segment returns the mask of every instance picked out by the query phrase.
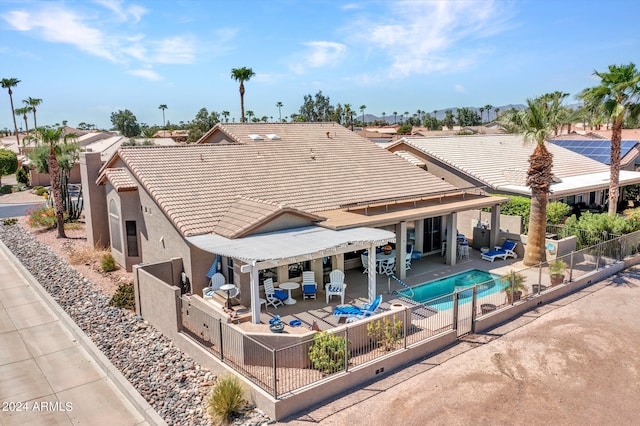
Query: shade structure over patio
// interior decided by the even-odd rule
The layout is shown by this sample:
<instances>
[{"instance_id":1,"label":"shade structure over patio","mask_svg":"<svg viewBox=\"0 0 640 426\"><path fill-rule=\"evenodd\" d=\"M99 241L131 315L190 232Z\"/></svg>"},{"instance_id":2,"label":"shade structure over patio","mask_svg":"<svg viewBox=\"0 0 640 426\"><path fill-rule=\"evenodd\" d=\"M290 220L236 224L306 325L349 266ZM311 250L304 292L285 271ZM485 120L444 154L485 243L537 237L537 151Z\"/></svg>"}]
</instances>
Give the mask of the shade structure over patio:
<instances>
[{"instance_id":1,"label":"shade structure over patio","mask_svg":"<svg viewBox=\"0 0 640 426\"><path fill-rule=\"evenodd\" d=\"M395 241L395 233L381 229L362 227L340 230L333 230L316 226L304 227L251 235L243 238L231 239L214 234L210 234L187 237L188 242L207 252L240 260L246 263L240 271L250 273L251 289L251 302L252 318L254 323L259 323L260 313L258 271L262 269L353 251L369 249ZM375 267L369 277L369 297L371 301L375 296Z\"/></svg>"}]
</instances>

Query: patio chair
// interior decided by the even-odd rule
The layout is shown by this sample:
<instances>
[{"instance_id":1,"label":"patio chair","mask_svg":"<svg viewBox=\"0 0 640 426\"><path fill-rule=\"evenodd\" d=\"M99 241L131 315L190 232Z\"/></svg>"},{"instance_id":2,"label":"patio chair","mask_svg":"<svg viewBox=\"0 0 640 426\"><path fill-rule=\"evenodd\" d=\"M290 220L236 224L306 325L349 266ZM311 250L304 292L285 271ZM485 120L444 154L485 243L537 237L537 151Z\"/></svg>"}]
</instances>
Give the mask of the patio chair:
<instances>
[{"instance_id":1,"label":"patio chair","mask_svg":"<svg viewBox=\"0 0 640 426\"><path fill-rule=\"evenodd\" d=\"M368 273L368 257L367 255L361 254L361 261L363 268L364 268L363 273Z\"/></svg>"},{"instance_id":2,"label":"patio chair","mask_svg":"<svg viewBox=\"0 0 640 426\"><path fill-rule=\"evenodd\" d=\"M407 270L411 269L412 253L407 253L405 259L405 270Z\"/></svg>"},{"instance_id":3,"label":"patio chair","mask_svg":"<svg viewBox=\"0 0 640 426\"><path fill-rule=\"evenodd\" d=\"M283 305L283 301L288 298L288 294L281 290L276 290L274 287L272 278L268 278L264 280L263 284L265 292L265 296L267 304L271 304L276 309L279 305Z\"/></svg>"},{"instance_id":4,"label":"patio chair","mask_svg":"<svg viewBox=\"0 0 640 426\"><path fill-rule=\"evenodd\" d=\"M216 291L220 289L221 286L225 284L225 276L220 273L215 273L211 278L209 286L203 289L203 297L206 299L211 298Z\"/></svg>"},{"instance_id":5,"label":"patio chair","mask_svg":"<svg viewBox=\"0 0 640 426\"><path fill-rule=\"evenodd\" d=\"M303 300L307 298L311 298L316 299L317 288L317 284L315 281L314 271L303 271L302 285L303 295Z\"/></svg>"},{"instance_id":6,"label":"patio chair","mask_svg":"<svg viewBox=\"0 0 640 426\"><path fill-rule=\"evenodd\" d=\"M507 240L501 247L496 246L495 249L482 254L481 256L483 260L487 260L493 262L497 258L504 260L508 257L517 258L517 255L514 250L517 244L516 242L510 241Z\"/></svg>"},{"instance_id":7,"label":"patio chair","mask_svg":"<svg viewBox=\"0 0 640 426\"><path fill-rule=\"evenodd\" d=\"M391 275L394 273L395 269L395 258L391 258L387 260L380 263L380 274Z\"/></svg>"},{"instance_id":8,"label":"patio chair","mask_svg":"<svg viewBox=\"0 0 640 426\"><path fill-rule=\"evenodd\" d=\"M340 303L344 305L344 294L347 289L347 286L344 282L344 272L338 269L334 269L329 275L330 281L327 285L326 291L327 299L327 306L329 303L329 299L333 296L340 296Z\"/></svg>"},{"instance_id":9,"label":"patio chair","mask_svg":"<svg viewBox=\"0 0 640 426\"><path fill-rule=\"evenodd\" d=\"M347 317L347 322L351 322L368 317L375 313L379 306L382 300L382 295L378 295L373 303L364 303L362 308L352 305L343 305L337 306L334 310L333 315L337 317Z\"/></svg>"}]
</instances>

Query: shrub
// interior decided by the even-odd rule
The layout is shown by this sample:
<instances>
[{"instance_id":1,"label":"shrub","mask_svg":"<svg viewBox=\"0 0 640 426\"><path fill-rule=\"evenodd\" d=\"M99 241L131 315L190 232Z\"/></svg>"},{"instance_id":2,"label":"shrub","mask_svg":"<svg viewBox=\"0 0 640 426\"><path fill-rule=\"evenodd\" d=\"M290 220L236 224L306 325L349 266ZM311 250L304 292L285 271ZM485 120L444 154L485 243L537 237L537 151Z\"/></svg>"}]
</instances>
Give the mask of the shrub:
<instances>
[{"instance_id":1,"label":"shrub","mask_svg":"<svg viewBox=\"0 0 640 426\"><path fill-rule=\"evenodd\" d=\"M19 168L16 173L16 180L17 182L25 185L29 185L30 176L29 175L28 171L24 168Z\"/></svg>"},{"instance_id":2,"label":"shrub","mask_svg":"<svg viewBox=\"0 0 640 426\"><path fill-rule=\"evenodd\" d=\"M9 175L15 173L18 167L18 162L17 155L13 152L9 150L4 149L0 149L0 178L4 175Z\"/></svg>"},{"instance_id":3,"label":"shrub","mask_svg":"<svg viewBox=\"0 0 640 426\"><path fill-rule=\"evenodd\" d=\"M382 320L378 320L367 324L367 330L368 336L376 341L379 347L383 347L385 351L389 351L395 349L398 343L402 340L403 334L403 323L400 319L396 321L396 317L393 315L393 322L387 316Z\"/></svg>"},{"instance_id":4,"label":"shrub","mask_svg":"<svg viewBox=\"0 0 640 426\"><path fill-rule=\"evenodd\" d=\"M309 357L314 369L319 370L325 374L329 374L343 370L345 368L345 353L347 341L343 337L329 333L325 331L317 334L314 338L314 342L309 351ZM346 355L349 356L349 352L347 350Z\"/></svg>"},{"instance_id":5,"label":"shrub","mask_svg":"<svg viewBox=\"0 0 640 426\"><path fill-rule=\"evenodd\" d=\"M46 192L47 194L47 189L41 186L36 186L38 187L34 187L34 191L36 195L41 196L43 196Z\"/></svg>"},{"instance_id":6,"label":"shrub","mask_svg":"<svg viewBox=\"0 0 640 426\"><path fill-rule=\"evenodd\" d=\"M0 186L0 193L5 194L9 194L13 192L12 187L12 185L4 185Z\"/></svg>"},{"instance_id":7,"label":"shrub","mask_svg":"<svg viewBox=\"0 0 640 426\"><path fill-rule=\"evenodd\" d=\"M547 209L546 213L547 217L547 223L555 225L559 224L566 217L570 210L570 206L564 203L555 201L557 202L552 202L547 205Z\"/></svg>"},{"instance_id":8,"label":"shrub","mask_svg":"<svg viewBox=\"0 0 640 426\"><path fill-rule=\"evenodd\" d=\"M110 301L108 305L130 310L135 311L135 294L133 282L128 283L120 285Z\"/></svg>"},{"instance_id":9,"label":"shrub","mask_svg":"<svg viewBox=\"0 0 640 426\"><path fill-rule=\"evenodd\" d=\"M110 272L115 270L116 268L116 264L115 260L111 254L107 253L107 254L103 255L101 262L101 268L103 272Z\"/></svg>"},{"instance_id":10,"label":"shrub","mask_svg":"<svg viewBox=\"0 0 640 426\"><path fill-rule=\"evenodd\" d=\"M16 224L18 222L17 218L6 218L8 219L3 219L3 225L8 226Z\"/></svg>"},{"instance_id":11,"label":"shrub","mask_svg":"<svg viewBox=\"0 0 640 426\"><path fill-rule=\"evenodd\" d=\"M56 227L57 221L55 214L55 210L50 207L40 207L30 213L30 217L27 223L32 227L39 227L52 228Z\"/></svg>"},{"instance_id":12,"label":"shrub","mask_svg":"<svg viewBox=\"0 0 640 426\"><path fill-rule=\"evenodd\" d=\"M229 374L218 378L216 383L212 389L206 401L206 409L211 418L220 423L228 423L234 413L238 413L240 409L246 405L244 398L244 390L239 379L235 376Z\"/></svg>"}]
</instances>

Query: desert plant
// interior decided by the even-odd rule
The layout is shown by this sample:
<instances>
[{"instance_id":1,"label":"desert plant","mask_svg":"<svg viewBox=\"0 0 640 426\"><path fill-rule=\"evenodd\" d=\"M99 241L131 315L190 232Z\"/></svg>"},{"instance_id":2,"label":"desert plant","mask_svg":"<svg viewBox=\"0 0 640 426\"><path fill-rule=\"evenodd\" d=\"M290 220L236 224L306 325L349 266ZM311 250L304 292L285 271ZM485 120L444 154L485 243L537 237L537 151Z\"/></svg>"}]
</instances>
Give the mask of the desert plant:
<instances>
[{"instance_id":1,"label":"desert plant","mask_svg":"<svg viewBox=\"0 0 640 426\"><path fill-rule=\"evenodd\" d=\"M8 219L3 219L3 225L8 226L16 224L19 221L15 218L6 218Z\"/></svg>"},{"instance_id":2,"label":"desert plant","mask_svg":"<svg viewBox=\"0 0 640 426\"><path fill-rule=\"evenodd\" d=\"M509 273L501 277L501 281L503 286L502 291L506 293L507 297L510 302L513 300L518 300L522 293L527 291L527 287L524 283L525 277L521 274L511 270Z\"/></svg>"},{"instance_id":3,"label":"desert plant","mask_svg":"<svg viewBox=\"0 0 640 426\"><path fill-rule=\"evenodd\" d=\"M106 254L102 256L101 265L102 272L110 272L115 270L116 268L116 263L114 257L109 253Z\"/></svg>"},{"instance_id":4,"label":"desert plant","mask_svg":"<svg viewBox=\"0 0 640 426\"><path fill-rule=\"evenodd\" d=\"M377 342L378 346L384 348L385 351L389 351L395 349L398 343L402 340L403 334L403 323L400 319L396 321L396 317L394 315L391 321L388 316L382 320L378 320L367 324L367 330L368 336L376 342Z\"/></svg>"},{"instance_id":5,"label":"desert plant","mask_svg":"<svg viewBox=\"0 0 640 426\"><path fill-rule=\"evenodd\" d=\"M29 185L30 177L28 171L24 168L19 168L16 173L16 180L17 182L25 185Z\"/></svg>"},{"instance_id":6,"label":"desert plant","mask_svg":"<svg viewBox=\"0 0 640 426\"><path fill-rule=\"evenodd\" d=\"M44 207L44 206L31 211L29 217L28 224L32 227L44 227L48 229L56 227L57 221L54 208L48 207Z\"/></svg>"},{"instance_id":7,"label":"desert plant","mask_svg":"<svg viewBox=\"0 0 640 426\"><path fill-rule=\"evenodd\" d=\"M246 404L244 397L244 390L239 379L235 376L229 374L218 378L209 395L206 401L206 409L210 417L215 421L222 423L229 423L234 413L238 413Z\"/></svg>"},{"instance_id":8,"label":"desert plant","mask_svg":"<svg viewBox=\"0 0 640 426\"><path fill-rule=\"evenodd\" d=\"M314 369L319 370L325 374L331 374L345 369L345 354L348 358L349 353L346 347L348 343L344 337L323 331L315 335L313 344L309 350L309 357Z\"/></svg>"},{"instance_id":9,"label":"desert plant","mask_svg":"<svg viewBox=\"0 0 640 426\"><path fill-rule=\"evenodd\" d=\"M554 202L550 202L547 206L547 210L546 214L547 218L547 223L555 225L560 224L570 211L570 206L566 204L561 202L556 201Z\"/></svg>"},{"instance_id":10,"label":"desert plant","mask_svg":"<svg viewBox=\"0 0 640 426\"><path fill-rule=\"evenodd\" d=\"M3 185L1 186L0 187L0 193L5 194L9 194L13 192L12 185Z\"/></svg>"},{"instance_id":11,"label":"desert plant","mask_svg":"<svg viewBox=\"0 0 640 426\"><path fill-rule=\"evenodd\" d=\"M564 280L564 274L567 264L563 260L558 258L549 264L549 272L552 286L553 285L561 284Z\"/></svg>"},{"instance_id":12,"label":"desert plant","mask_svg":"<svg viewBox=\"0 0 640 426\"><path fill-rule=\"evenodd\" d=\"M117 307L134 311L135 309L135 295L133 282L129 282L131 283L122 284L119 286L108 305Z\"/></svg>"},{"instance_id":13,"label":"desert plant","mask_svg":"<svg viewBox=\"0 0 640 426\"><path fill-rule=\"evenodd\" d=\"M33 191L36 195L41 196L48 192L47 189L41 186L37 186L33 188Z\"/></svg>"}]
</instances>

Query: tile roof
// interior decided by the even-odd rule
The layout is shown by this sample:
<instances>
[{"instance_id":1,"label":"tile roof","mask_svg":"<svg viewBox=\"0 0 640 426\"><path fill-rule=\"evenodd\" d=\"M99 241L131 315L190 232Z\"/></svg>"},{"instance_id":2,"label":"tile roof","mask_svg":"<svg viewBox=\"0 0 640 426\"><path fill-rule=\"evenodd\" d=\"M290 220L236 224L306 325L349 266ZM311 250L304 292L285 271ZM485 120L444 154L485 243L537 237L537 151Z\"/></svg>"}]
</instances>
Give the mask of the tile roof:
<instances>
[{"instance_id":1,"label":"tile roof","mask_svg":"<svg viewBox=\"0 0 640 426\"><path fill-rule=\"evenodd\" d=\"M340 125L333 123L269 123L223 124L219 123L195 145L168 147L123 147L103 168L103 172L117 163L118 157L174 223L177 229L186 236L213 232L216 226L240 196L257 199L310 213L341 208L343 204L456 190L454 186L416 167L408 166L406 161L362 138ZM219 131L237 143L234 144L207 144L206 141L215 137ZM264 139L254 141L249 134L260 134ZM265 135L277 134L280 139L270 139Z\"/></svg>"},{"instance_id":2,"label":"tile roof","mask_svg":"<svg viewBox=\"0 0 640 426\"><path fill-rule=\"evenodd\" d=\"M524 186L529 163L529 157L532 153L534 148L534 142L524 142L522 135L510 135L439 137L427 138L406 137L389 147L390 150L402 150L410 147L424 154L452 167L492 188L497 189L507 186ZM560 179L591 173L608 172L609 168L603 164L548 142L546 147L553 155L553 176Z\"/></svg>"},{"instance_id":3,"label":"tile roof","mask_svg":"<svg viewBox=\"0 0 640 426\"><path fill-rule=\"evenodd\" d=\"M136 182L127 171L123 168L116 168L112 169L105 170L106 177L109 181L114 187L114 189L118 192L130 191L137 190L138 186Z\"/></svg>"}]
</instances>

